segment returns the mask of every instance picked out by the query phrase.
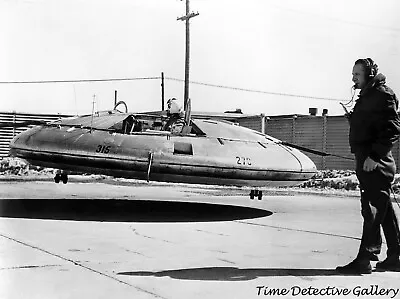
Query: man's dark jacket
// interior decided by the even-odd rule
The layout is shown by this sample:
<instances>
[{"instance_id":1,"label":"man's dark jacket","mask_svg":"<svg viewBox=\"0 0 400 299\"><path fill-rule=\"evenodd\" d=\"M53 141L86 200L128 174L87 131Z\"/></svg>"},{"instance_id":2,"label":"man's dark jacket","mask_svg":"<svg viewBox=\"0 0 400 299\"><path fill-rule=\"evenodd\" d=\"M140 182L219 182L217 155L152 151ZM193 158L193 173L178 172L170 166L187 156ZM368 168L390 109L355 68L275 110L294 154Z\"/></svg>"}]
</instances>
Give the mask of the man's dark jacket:
<instances>
[{"instance_id":1,"label":"man's dark jacket","mask_svg":"<svg viewBox=\"0 0 400 299\"><path fill-rule=\"evenodd\" d=\"M386 77L382 74L377 74L360 92L359 97L349 118L350 126L349 141L352 153L360 154L365 157L368 156L377 162L382 158L386 156L392 148L400 133L400 119L397 112L398 106L398 99L394 93L385 83Z\"/></svg>"}]
</instances>

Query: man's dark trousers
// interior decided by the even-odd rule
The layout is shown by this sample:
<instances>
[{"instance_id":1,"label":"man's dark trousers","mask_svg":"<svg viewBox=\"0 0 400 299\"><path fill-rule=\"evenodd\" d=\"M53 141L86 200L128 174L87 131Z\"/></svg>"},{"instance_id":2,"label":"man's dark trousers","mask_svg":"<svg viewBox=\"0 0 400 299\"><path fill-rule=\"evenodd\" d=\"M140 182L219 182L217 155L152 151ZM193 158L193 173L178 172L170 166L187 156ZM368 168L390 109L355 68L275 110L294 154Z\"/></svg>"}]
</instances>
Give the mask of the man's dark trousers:
<instances>
[{"instance_id":1,"label":"man's dark trousers","mask_svg":"<svg viewBox=\"0 0 400 299\"><path fill-rule=\"evenodd\" d=\"M356 174L360 184L361 198L361 212L364 219L362 237L358 257L367 259L372 254L380 254L382 241L380 230L380 226L382 226L388 248L387 252L387 256L396 255L400 255L400 234L398 221L390 199L391 184L394 178L396 166L392 155L390 151L386 156L381 159L376 169L370 172L363 171L363 165L367 156L362 153L356 153Z\"/></svg>"}]
</instances>

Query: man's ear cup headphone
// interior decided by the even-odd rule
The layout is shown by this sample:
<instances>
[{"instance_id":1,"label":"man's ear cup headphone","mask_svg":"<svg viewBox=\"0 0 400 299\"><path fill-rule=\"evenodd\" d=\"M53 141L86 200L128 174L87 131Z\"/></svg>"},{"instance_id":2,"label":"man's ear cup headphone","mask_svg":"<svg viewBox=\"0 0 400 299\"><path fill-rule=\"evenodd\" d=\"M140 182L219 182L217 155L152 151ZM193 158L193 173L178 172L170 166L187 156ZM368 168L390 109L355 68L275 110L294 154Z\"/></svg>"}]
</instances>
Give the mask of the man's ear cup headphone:
<instances>
[{"instance_id":1,"label":"man's ear cup headphone","mask_svg":"<svg viewBox=\"0 0 400 299\"><path fill-rule=\"evenodd\" d=\"M365 58L367 59L363 59L364 64L366 69L367 76L370 78L371 78L375 77L378 71L378 67L371 58Z\"/></svg>"}]
</instances>

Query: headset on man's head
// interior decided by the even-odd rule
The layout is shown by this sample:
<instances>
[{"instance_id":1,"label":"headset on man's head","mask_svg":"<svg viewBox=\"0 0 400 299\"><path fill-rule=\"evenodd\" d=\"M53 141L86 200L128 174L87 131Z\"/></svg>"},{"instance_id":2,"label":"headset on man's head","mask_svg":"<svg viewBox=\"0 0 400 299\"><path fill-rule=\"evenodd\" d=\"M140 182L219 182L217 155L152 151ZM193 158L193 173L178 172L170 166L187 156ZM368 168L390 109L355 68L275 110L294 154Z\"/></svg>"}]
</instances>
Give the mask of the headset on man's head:
<instances>
[{"instance_id":1,"label":"headset on man's head","mask_svg":"<svg viewBox=\"0 0 400 299\"><path fill-rule=\"evenodd\" d=\"M364 66L366 75L369 78L367 79L371 79L377 75L378 71L378 65L370 58L367 58L363 59L359 59L354 63L357 64L361 64Z\"/></svg>"}]
</instances>

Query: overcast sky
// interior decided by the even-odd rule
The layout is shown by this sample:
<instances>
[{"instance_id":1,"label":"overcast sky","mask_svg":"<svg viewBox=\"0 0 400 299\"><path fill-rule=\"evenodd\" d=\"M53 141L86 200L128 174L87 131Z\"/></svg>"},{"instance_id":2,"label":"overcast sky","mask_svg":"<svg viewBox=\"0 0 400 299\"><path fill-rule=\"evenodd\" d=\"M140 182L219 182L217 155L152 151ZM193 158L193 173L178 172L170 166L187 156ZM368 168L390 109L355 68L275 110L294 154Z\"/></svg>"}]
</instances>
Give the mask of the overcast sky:
<instances>
[{"instance_id":1,"label":"overcast sky","mask_svg":"<svg viewBox=\"0 0 400 299\"><path fill-rule=\"evenodd\" d=\"M351 97L351 71L356 58L372 57L379 66L379 71L387 76L387 82L400 96L400 26L398 20L400 5L398 0L337 0L333 1L315 0L245 0L191 0L191 11L199 12L199 16L191 19L191 81L234 88L221 88L191 83L190 90L193 111L221 112L241 108L244 113L273 115L280 114L308 114L308 107L317 107L320 114L325 107L331 115L343 114L338 100L348 101ZM183 22L176 19L185 13L185 1L170 0L0 0L0 81L24 81L159 77L163 71L166 78L184 79L185 27ZM0 111L5 111L79 114L90 113L94 94L96 101L95 110L112 109L114 101L114 90L118 90L118 98L125 101L132 112L159 110L161 106L160 79L116 82L40 84L0 84ZM182 104L184 86L182 81L167 79L165 83L165 98L177 97ZM297 95L305 97L284 96L277 94ZM317 101L314 97L327 99Z\"/></svg>"}]
</instances>

